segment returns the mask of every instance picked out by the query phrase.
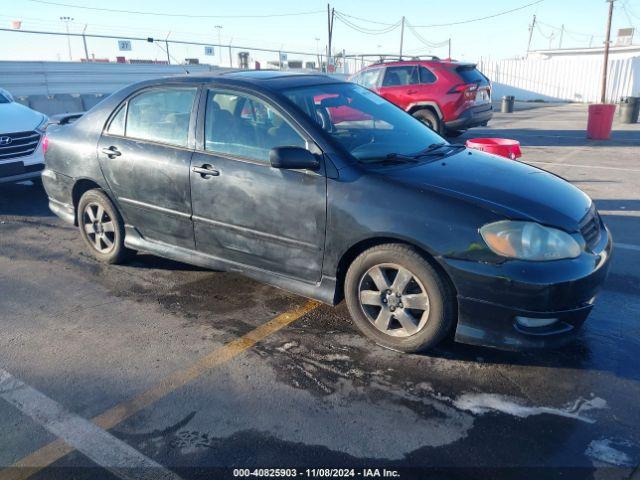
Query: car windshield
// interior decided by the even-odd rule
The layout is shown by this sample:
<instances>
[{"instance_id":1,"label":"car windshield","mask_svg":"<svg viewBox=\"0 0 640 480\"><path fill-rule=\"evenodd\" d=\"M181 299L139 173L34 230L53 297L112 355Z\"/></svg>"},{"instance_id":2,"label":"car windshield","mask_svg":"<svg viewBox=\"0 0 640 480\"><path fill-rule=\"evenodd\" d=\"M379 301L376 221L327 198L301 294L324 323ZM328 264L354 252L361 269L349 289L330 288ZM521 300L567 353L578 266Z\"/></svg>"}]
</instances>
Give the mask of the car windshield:
<instances>
[{"instance_id":1,"label":"car windshield","mask_svg":"<svg viewBox=\"0 0 640 480\"><path fill-rule=\"evenodd\" d=\"M306 114L323 128L325 132L339 143L345 150L362 163L372 163L391 158L408 160L435 145L446 144L444 140L419 121L376 94L358 85L351 83L340 83L297 88L284 91L284 95L294 103Z\"/></svg>"}]
</instances>

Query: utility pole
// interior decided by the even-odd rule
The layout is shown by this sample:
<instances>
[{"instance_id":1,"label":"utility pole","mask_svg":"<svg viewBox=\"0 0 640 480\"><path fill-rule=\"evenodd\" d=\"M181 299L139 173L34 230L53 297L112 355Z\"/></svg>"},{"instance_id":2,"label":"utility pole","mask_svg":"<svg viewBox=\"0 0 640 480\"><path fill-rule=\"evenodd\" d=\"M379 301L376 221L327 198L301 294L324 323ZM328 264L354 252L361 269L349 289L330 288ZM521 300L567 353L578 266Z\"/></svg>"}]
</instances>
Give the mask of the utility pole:
<instances>
[{"instance_id":1,"label":"utility pole","mask_svg":"<svg viewBox=\"0 0 640 480\"><path fill-rule=\"evenodd\" d=\"M405 18L406 17L402 16L401 25L400 48L399 53L400 61L402 61L403 49L404 28L405 26Z\"/></svg>"},{"instance_id":2,"label":"utility pole","mask_svg":"<svg viewBox=\"0 0 640 480\"><path fill-rule=\"evenodd\" d=\"M563 48L562 47L563 37L565 28L563 23L561 26L561 28L559 40L559 49Z\"/></svg>"},{"instance_id":3,"label":"utility pole","mask_svg":"<svg viewBox=\"0 0 640 480\"><path fill-rule=\"evenodd\" d=\"M70 38L69 31L69 22L75 20L71 17L67 16L62 16L61 15L60 20L64 22L65 24L67 36L68 49L69 61L72 61L72 55Z\"/></svg>"},{"instance_id":4,"label":"utility pole","mask_svg":"<svg viewBox=\"0 0 640 480\"><path fill-rule=\"evenodd\" d=\"M332 42L333 24L335 11L330 6L330 4L327 4L327 9L328 31L328 40L327 63L327 72L330 73L329 68L332 63Z\"/></svg>"},{"instance_id":5,"label":"utility pole","mask_svg":"<svg viewBox=\"0 0 640 480\"><path fill-rule=\"evenodd\" d=\"M448 57L451 61L452 56L451 58L451 38L449 38L448 41Z\"/></svg>"},{"instance_id":6,"label":"utility pole","mask_svg":"<svg viewBox=\"0 0 640 480\"><path fill-rule=\"evenodd\" d=\"M84 48L85 55L85 59L88 63L89 59L88 50L87 46L86 35L85 35L87 27L87 25L86 23L83 29L82 36Z\"/></svg>"},{"instance_id":7,"label":"utility pole","mask_svg":"<svg viewBox=\"0 0 640 480\"><path fill-rule=\"evenodd\" d=\"M219 58L220 66L222 66L222 54L221 47L222 49L221 38L221 29L224 27L221 25L216 25L213 27L217 30L218 34L218 46Z\"/></svg>"},{"instance_id":8,"label":"utility pole","mask_svg":"<svg viewBox=\"0 0 640 480\"><path fill-rule=\"evenodd\" d=\"M604 50L604 54L602 74L601 89L601 94L600 103L604 104L606 101L606 88L607 80L608 62L610 42L611 26L613 13L614 1L616 0L607 0L609 4L609 8L606 29L606 34Z\"/></svg>"},{"instance_id":9,"label":"utility pole","mask_svg":"<svg viewBox=\"0 0 640 480\"><path fill-rule=\"evenodd\" d=\"M169 65L171 64L171 60L169 50L169 46L168 39L171 33L171 31L169 31L165 39L165 44L167 57L167 61Z\"/></svg>"},{"instance_id":10,"label":"utility pole","mask_svg":"<svg viewBox=\"0 0 640 480\"><path fill-rule=\"evenodd\" d=\"M534 13L531 25L529 27L529 35L527 47L526 56L527 58L529 53L532 40L532 36L533 32L536 22L536 16Z\"/></svg>"}]
</instances>

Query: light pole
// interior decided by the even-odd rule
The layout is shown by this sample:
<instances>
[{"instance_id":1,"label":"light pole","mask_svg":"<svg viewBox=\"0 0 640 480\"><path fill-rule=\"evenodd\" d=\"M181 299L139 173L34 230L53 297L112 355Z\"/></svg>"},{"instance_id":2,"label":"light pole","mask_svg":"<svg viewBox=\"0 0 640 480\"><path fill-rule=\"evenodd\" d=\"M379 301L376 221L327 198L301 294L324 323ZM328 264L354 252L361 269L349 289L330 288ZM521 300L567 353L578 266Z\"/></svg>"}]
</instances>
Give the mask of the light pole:
<instances>
[{"instance_id":1,"label":"light pole","mask_svg":"<svg viewBox=\"0 0 640 480\"><path fill-rule=\"evenodd\" d=\"M222 61L221 44L221 31L223 27L222 25L216 25L213 27L217 30L218 34L218 44L219 58L220 66L223 66L221 65Z\"/></svg>"},{"instance_id":2,"label":"light pole","mask_svg":"<svg viewBox=\"0 0 640 480\"><path fill-rule=\"evenodd\" d=\"M318 65L318 69L321 70L322 66L322 64L319 47L319 43L320 39L319 37L315 37L316 44L316 48Z\"/></svg>"},{"instance_id":3,"label":"light pole","mask_svg":"<svg viewBox=\"0 0 640 480\"><path fill-rule=\"evenodd\" d=\"M64 22L65 24L67 36L68 50L69 57L69 61L72 61L72 55L70 38L69 31L69 22L75 20L71 17L67 16L62 16L61 15L60 20Z\"/></svg>"}]
</instances>

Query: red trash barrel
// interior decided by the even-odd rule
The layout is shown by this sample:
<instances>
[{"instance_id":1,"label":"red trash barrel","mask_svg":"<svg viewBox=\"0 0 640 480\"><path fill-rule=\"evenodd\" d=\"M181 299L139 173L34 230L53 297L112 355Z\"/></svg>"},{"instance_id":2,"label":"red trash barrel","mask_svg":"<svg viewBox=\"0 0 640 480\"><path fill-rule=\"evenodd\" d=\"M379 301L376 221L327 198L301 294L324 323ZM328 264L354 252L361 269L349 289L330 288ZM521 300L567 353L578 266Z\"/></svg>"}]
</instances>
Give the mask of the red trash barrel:
<instances>
[{"instance_id":1,"label":"red trash barrel","mask_svg":"<svg viewBox=\"0 0 640 480\"><path fill-rule=\"evenodd\" d=\"M588 108L587 138L595 140L607 140L610 136L616 106L613 104L592 104Z\"/></svg>"},{"instance_id":2,"label":"red trash barrel","mask_svg":"<svg viewBox=\"0 0 640 480\"><path fill-rule=\"evenodd\" d=\"M508 158L513 160L522 156L519 142L511 139L497 138L474 138L466 141L465 145L469 148L475 149L500 156Z\"/></svg>"}]
</instances>

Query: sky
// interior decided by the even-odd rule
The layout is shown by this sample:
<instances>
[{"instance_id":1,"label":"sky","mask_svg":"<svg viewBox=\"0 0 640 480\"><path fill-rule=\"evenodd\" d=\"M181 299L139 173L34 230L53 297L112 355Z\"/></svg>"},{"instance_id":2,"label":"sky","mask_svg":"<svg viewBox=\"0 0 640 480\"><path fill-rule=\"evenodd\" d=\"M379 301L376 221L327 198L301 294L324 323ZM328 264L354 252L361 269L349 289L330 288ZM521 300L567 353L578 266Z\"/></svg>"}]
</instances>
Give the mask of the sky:
<instances>
[{"instance_id":1,"label":"sky","mask_svg":"<svg viewBox=\"0 0 640 480\"><path fill-rule=\"evenodd\" d=\"M460 25L420 27L420 25L446 24L490 15L523 6L536 0L385 0L333 0L330 5L344 16L334 19L333 47L349 54L399 53L401 29L392 25L406 17L403 51L410 54L432 54L447 58L449 38L454 59L473 61L485 56L496 59L523 56L526 51L530 24L535 13L539 25L533 31L532 50L559 46L560 26L565 25L562 47L598 46L603 44L608 5L604 0L545 0L520 10L490 19ZM34 0L0 0L0 28L12 28L12 21L20 19L22 30L40 30L64 32L67 25L59 17L72 17L67 26L71 32L81 33L85 27L87 33L119 36L123 35L213 43L233 44L245 47L258 47L309 52L308 56L289 54L288 59L313 60L318 51L325 51L327 40L327 2L314 0L237 0L233 2L216 0L109 0L49 0L62 6ZM65 36L37 35L0 31L0 60L69 60L69 46ZM131 51L119 53L117 39L87 38L89 56L114 60L117 55L140 59L167 59L163 44L133 41ZM214 56L205 55L204 46L182 46L171 44L169 50L174 62L198 57L201 62L230 66L228 49L214 49ZM640 0L616 0L612 29L640 25ZM188 15L192 17L177 17L91 10L76 6ZM82 38L71 38L71 57L75 62L85 55ZM251 58L262 62L277 60L278 54L251 51ZM301 15L263 18L237 18L241 15L278 15L290 13ZM233 63L237 67L237 50L233 50ZM353 25L344 24L341 18Z\"/></svg>"}]
</instances>

